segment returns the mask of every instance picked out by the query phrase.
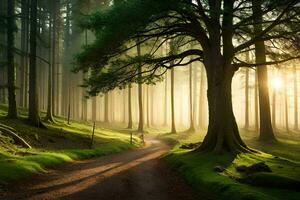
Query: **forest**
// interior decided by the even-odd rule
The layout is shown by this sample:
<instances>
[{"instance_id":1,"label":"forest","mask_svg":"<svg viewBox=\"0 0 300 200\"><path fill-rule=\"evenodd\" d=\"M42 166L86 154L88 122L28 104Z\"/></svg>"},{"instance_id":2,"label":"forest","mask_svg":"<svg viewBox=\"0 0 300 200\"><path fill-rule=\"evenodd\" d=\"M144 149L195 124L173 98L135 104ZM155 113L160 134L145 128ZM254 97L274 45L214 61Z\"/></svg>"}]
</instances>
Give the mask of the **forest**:
<instances>
[{"instance_id":1,"label":"forest","mask_svg":"<svg viewBox=\"0 0 300 200\"><path fill-rule=\"evenodd\" d=\"M299 122L300 98L300 0L0 0L0 199L92 199L165 200L169 199L194 200L282 200L300 200L300 129Z\"/></svg>"}]
</instances>

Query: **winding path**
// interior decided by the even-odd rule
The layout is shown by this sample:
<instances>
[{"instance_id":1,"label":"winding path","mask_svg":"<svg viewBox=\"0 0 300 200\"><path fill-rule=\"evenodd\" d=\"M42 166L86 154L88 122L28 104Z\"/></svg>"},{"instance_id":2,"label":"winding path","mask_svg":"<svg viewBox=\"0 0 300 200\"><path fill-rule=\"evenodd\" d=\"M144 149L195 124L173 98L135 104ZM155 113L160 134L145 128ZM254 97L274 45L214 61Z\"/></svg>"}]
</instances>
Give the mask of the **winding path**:
<instances>
[{"instance_id":1,"label":"winding path","mask_svg":"<svg viewBox=\"0 0 300 200\"><path fill-rule=\"evenodd\" d=\"M32 200L51 199L58 199L87 200L91 199L112 200L188 200L202 200L206 199L195 194L192 189L183 182L173 170L168 167L164 161L159 158L169 150L169 147L161 142L153 139L148 141L144 148L124 152L117 154L105 156L89 160L80 161L62 166L43 174L33 176L31 180L22 182L9 189L9 193L4 197L0 197L0 199L28 199Z\"/></svg>"}]
</instances>

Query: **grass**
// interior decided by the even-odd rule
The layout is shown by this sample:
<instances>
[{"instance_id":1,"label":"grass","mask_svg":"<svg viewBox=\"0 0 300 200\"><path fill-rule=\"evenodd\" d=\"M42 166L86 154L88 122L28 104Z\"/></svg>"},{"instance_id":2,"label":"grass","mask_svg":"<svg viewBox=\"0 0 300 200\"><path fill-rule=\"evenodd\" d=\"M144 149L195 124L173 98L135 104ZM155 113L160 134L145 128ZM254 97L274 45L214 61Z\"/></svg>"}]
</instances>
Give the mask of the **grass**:
<instances>
[{"instance_id":1,"label":"grass","mask_svg":"<svg viewBox=\"0 0 300 200\"><path fill-rule=\"evenodd\" d=\"M72 121L69 126L64 118L56 118L56 124L45 123L47 129L40 129L27 125L25 117L27 112L21 109L19 119L15 120L10 120L5 118L6 112L6 106L0 106L0 123L10 126L17 130L18 134L24 138L34 148L30 149L24 149L11 143L11 139L0 134L0 183L5 183L29 177L34 173L42 172L46 170L46 168L51 167L68 162L81 159L85 159L97 156L101 156L133 148L139 147L141 143L137 135L134 135L133 140L133 144L130 144L130 138L128 130L112 130L102 127L100 124L96 126L93 147L91 150L90 146L91 142L92 124L87 122L80 122Z\"/></svg>"},{"instance_id":2,"label":"grass","mask_svg":"<svg viewBox=\"0 0 300 200\"><path fill-rule=\"evenodd\" d=\"M159 136L168 140L176 141L177 144L171 152L165 158L169 164L179 171L190 185L197 190L205 193L215 199L248 200L273 200L284 199L293 200L300 199L300 194L297 190L300 186L300 145L299 141L293 141L284 137L280 138L278 143L273 145L262 145L256 140L256 136L247 134L242 131L242 135L247 135L244 139L248 145L265 152L254 154L240 154L236 156L208 154L201 153L190 150L185 150L180 148L181 144L190 143L195 143L203 140L204 134L197 133L197 134L186 133L176 134L158 134ZM260 162L265 162L271 169L273 173L258 173L250 174L241 173L236 171L236 166L244 165L248 166ZM226 171L218 173L213 169L217 166L222 166Z\"/></svg>"}]
</instances>

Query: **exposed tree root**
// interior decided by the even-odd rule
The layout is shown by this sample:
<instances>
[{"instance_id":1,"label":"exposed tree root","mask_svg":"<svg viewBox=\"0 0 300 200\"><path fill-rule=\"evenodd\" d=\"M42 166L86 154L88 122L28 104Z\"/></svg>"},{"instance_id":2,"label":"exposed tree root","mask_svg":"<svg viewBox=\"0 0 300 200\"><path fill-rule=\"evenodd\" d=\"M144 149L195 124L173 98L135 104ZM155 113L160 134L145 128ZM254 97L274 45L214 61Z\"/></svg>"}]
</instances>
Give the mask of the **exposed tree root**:
<instances>
[{"instance_id":1,"label":"exposed tree root","mask_svg":"<svg viewBox=\"0 0 300 200\"><path fill-rule=\"evenodd\" d=\"M31 146L22 138L16 133L17 131L11 127L0 124L0 132L4 133L3 134L13 138L16 143L16 144L20 145L25 148L31 148Z\"/></svg>"}]
</instances>

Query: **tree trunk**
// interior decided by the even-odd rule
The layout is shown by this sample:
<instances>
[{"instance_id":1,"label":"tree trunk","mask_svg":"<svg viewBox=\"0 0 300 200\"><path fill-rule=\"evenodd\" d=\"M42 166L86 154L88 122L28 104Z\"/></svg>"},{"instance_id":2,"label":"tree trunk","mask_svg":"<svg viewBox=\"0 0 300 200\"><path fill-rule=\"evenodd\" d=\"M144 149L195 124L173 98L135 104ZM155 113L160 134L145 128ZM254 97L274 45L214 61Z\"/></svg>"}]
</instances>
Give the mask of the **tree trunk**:
<instances>
[{"instance_id":1,"label":"tree trunk","mask_svg":"<svg viewBox=\"0 0 300 200\"><path fill-rule=\"evenodd\" d=\"M246 68L245 71L245 123L244 127L247 131L249 128L249 68ZM249 58L249 51L247 54ZM248 58L247 60L249 60Z\"/></svg>"},{"instance_id":2,"label":"tree trunk","mask_svg":"<svg viewBox=\"0 0 300 200\"><path fill-rule=\"evenodd\" d=\"M27 92L27 87L28 75L27 77L28 69L28 55L27 57L28 49L28 39L29 25L28 27L29 19L28 21L29 15L29 9L28 0L22 0L21 3L21 17L22 15L21 24L21 48L22 52L24 52L21 57L21 61L20 65L21 69L21 78L20 83L21 81L20 94L20 106L24 108L27 106L27 97L28 99Z\"/></svg>"},{"instance_id":3,"label":"tree trunk","mask_svg":"<svg viewBox=\"0 0 300 200\"><path fill-rule=\"evenodd\" d=\"M167 99L168 95L168 74L166 71L165 78L164 93L165 94L164 99L164 126L167 126L168 122L168 114L167 116L168 110L168 97Z\"/></svg>"},{"instance_id":4,"label":"tree trunk","mask_svg":"<svg viewBox=\"0 0 300 200\"><path fill-rule=\"evenodd\" d=\"M258 95L258 86L257 73L255 70L255 75L254 96L255 100L254 98L255 115L255 131L258 131L259 129L259 113L258 109L259 111Z\"/></svg>"},{"instance_id":5,"label":"tree trunk","mask_svg":"<svg viewBox=\"0 0 300 200\"><path fill-rule=\"evenodd\" d=\"M234 73L230 66L222 67L220 59L219 61L209 61L217 66L210 66L212 64L206 63L207 78L208 88L207 95L209 111L209 122L208 131L206 136L199 150L204 151L219 153L226 152L236 153L243 152L249 152L251 151L245 144L241 139L236 122L232 108L231 89L232 80ZM213 58L217 60L217 57L210 55L209 57Z\"/></svg>"},{"instance_id":6,"label":"tree trunk","mask_svg":"<svg viewBox=\"0 0 300 200\"><path fill-rule=\"evenodd\" d=\"M16 22L15 21L15 1L13 0L8 0L7 5L7 79L8 99L8 113L7 117L12 118L17 118L16 94L15 90L16 88L16 80L14 55L15 41Z\"/></svg>"},{"instance_id":7,"label":"tree trunk","mask_svg":"<svg viewBox=\"0 0 300 200\"><path fill-rule=\"evenodd\" d=\"M174 68L172 68L171 71L171 133L176 133L177 131L176 132L175 119L175 108L174 97L175 99L174 94L174 78L175 80L174 73Z\"/></svg>"},{"instance_id":8,"label":"tree trunk","mask_svg":"<svg viewBox=\"0 0 300 200\"><path fill-rule=\"evenodd\" d=\"M96 96L92 98L92 121L95 122L97 121L97 97Z\"/></svg>"},{"instance_id":9,"label":"tree trunk","mask_svg":"<svg viewBox=\"0 0 300 200\"><path fill-rule=\"evenodd\" d=\"M30 58L29 79L29 120L32 125L40 127L39 107L38 102L38 96L37 79L36 58L37 37L37 0L31 0L30 25Z\"/></svg>"},{"instance_id":10,"label":"tree trunk","mask_svg":"<svg viewBox=\"0 0 300 200\"><path fill-rule=\"evenodd\" d=\"M203 118L204 118L203 112L204 108L204 104L203 99L205 95L204 86L204 70L205 70L203 66L202 65L200 69L201 73L200 78L200 83L199 90L200 88L199 99L199 126L200 128L204 127L204 122Z\"/></svg>"},{"instance_id":11,"label":"tree trunk","mask_svg":"<svg viewBox=\"0 0 300 200\"><path fill-rule=\"evenodd\" d=\"M289 113L288 106L289 108L288 101L288 87L287 72L287 68L285 68L284 71L284 92L285 108L285 121L286 131L289 132Z\"/></svg>"},{"instance_id":12,"label":"tree trunk","mask_svg":"<svg viewBox=\"0 0 300 200\"><path fill-rule=\"evenodd\" d=\"M276 141L271 122L270 106L269 99L268 81L268 77L267 66L261 65L257 67L258 82L259 94L259 100L260 122L260 133L259 140L263 142L271 142ZM261 0L253 0L253 16L257 16L254 19L255 26L254 27L255 34L258 34L262 32L262 10L261 6L262 4ZM255 44L255 51L256 63L266 63L266 54L265 45L263 41L256 41Z\"/></svg>"},{"instance_id":13,"label":"tree trunk","mask_svg":"<svg viewBox=\"0 0 300 200\"><path fill-rule=\"evenodd\" d=\"M188 131L191 132L195 132L194 120L193 109L193 86L192 82L193 70L192 64L190 64L189 69L189 107L190 113L189 111L190 115L190 126Z\"/></svg>"},{"instance_id":14,"label":"tree trunk","mask_svg":"<svg viewBox=\"0 0 300 200\"><path fill-rule=\"evenodd\" d=\"M104 102L105 100L104 105L105 103L104 108L104 121L105 123L109 123L108 110L109 103L108 105L109 98L108 93L105 93L104 99L105 97Z\"/></svg>"},{"instance_id":15,"label":"tree trunk","mask_svg":"<svg viewBox=\"0 0 300 200\"><path fill-rule=\"evenodd\" d=\"M51 46L51 52L49 57L51 57L51 64L49 64L48 69L48 90L47 109L47 113L45 118L45 122L46 121L53 123L54 123L53 112L54 101L53 100L53 89L54 91L53 84L53 78L54 74L53 73L53 69L55 68L56 58L55 52L56 52L55 48L56 48L56 7L56 1L53 1L52 4L52 20L50 21L49 28L49 44L53 44ZM52 38L51 36L52 34Z\"/></svg>"},{"instance_id":16,"label":"tree trunk","mask_svg":"<svg viewBox=\"0 0 300 200\"><path fill-rule=\"evenodd\" d=\"M294 86L294 128L297 132L299 130L298 123L298 87L297 72L297 68L295 64L293 66L293 70Z\"/></svg>"},{"instance_id":17,"label":"tree trunk","mask_svg":"<svg viewBox=\"0 0 300 200\"><path fill-rule=\"evenodd\" d=\"M128 87L128 124L127 128L130 129L132 129L133 124L132 121L132 102L131 98L132 100L131 89L131 83Z\"/></svg>"},{"instance_id":18,"label":"tree trunk","mask_svg":"<svg viewBox=\"0 0 300 200\"><path fill-rule=\"evenodd\" d=\"M142 85L140 82L138 85L138 98L139 114L139 119L138 128L138 132L144 132L144 121L143 106L143 102L142 104L143 98L143 92ZM139 44L137 46L137 53L139 57L141 54L141 48ZM139 68L139 78L141 78L142 67L140 65Z\"/></svg>"},{"instance_id":19,"label":"tree trunk","mask_svg":"<svg viewBox=\"0 0 300 200\"><path fill-rule=\"evenodd\" d=\"M274 130L276 130L276 96L277 96L276 92L277 92L275 88L273 89L272 98L272 125Z\"/></svg>"}]
</instances>

